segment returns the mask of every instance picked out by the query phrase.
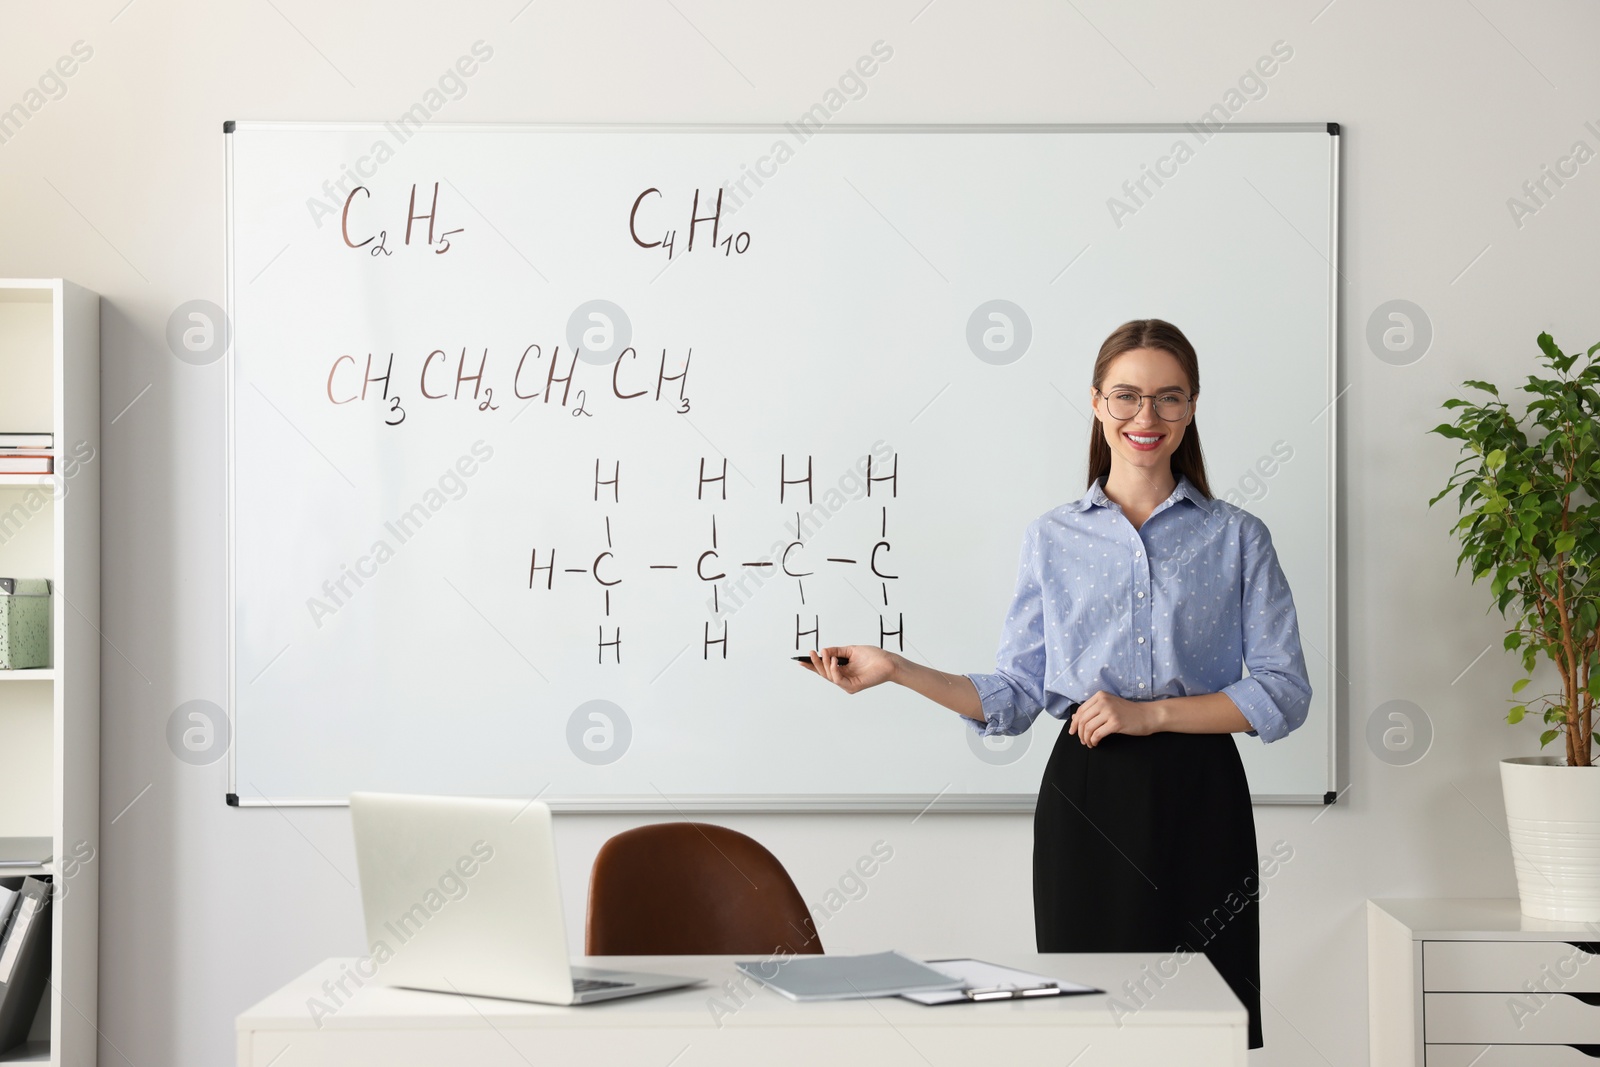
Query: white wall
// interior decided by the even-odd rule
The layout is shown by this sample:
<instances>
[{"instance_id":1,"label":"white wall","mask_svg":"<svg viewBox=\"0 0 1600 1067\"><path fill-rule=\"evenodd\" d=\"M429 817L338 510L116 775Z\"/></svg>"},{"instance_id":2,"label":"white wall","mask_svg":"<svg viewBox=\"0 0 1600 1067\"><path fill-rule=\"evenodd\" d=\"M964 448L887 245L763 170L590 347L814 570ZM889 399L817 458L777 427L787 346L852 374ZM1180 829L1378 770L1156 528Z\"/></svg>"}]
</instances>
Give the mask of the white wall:
<instances>
[{"instance_id":1,"label":"white wall","mask_svg":"<svg viewBox=\"0 0 1600 1067\"><path fill-rule=\"evenodd\" d=\"M1259 808L1259 846L1286 841L1294 857L1268 884L1262 939L1267 1046L1253 1064L1363 1063L1366 1051L1364 897L1514 894L1495 759L1537 751L1536 729L1499 723L1515 666L1498 648L1504 625L1455 567L1449 513L1424 506L1456 459L1448 442L1423 434L1460 378L1521 379L1542 328L1570 349L1600 340L1593 238L1600 220L1600 163L1589 163L1519 228L1505 201L1580 140L1600 147L1600 75L1591 58L1600 12L1573 2L1534 15L1507 1L1160 4L1143 11L1107 2L982 4L959 0L791 5L781 10L707 1L423 5L96 0L84 5L10 5L0 44L0 108L8 107L79 40L94 52L0 149L0 275L67 276L104 294L104 693L102 1062L207 1066L231 1061L233 1014L322 957L364 951L346 811L227 809L224 763L199 768L176 760L164 741L167 717L182 701L224 698L223 368L178 361L163 339L168 315L187 299L222 300L224 118L386 119L401 113L480 38L495 52L439 117L459 121L786 121L819 101L841 73L880 38L895 52L837 121L1172 121L1198 117L1280 39L1294 50L1238 120L1336 120L1345 126L1341 557L1350 789L1333 809ZM785 860L807 898L816 898L880 837L895 857L822 932L831 951L885 947L993 954L1032 946L1029 819L932 814L924 816L768 816L721 820L760 838ZM1396 297L1419 303L1436 328L1431 351L1408 367L1381 362L1363 340L1369 314ZM1416 702L1436 731L1431 752L1410 767L1380 762L1364 740L1373 709L1396 698ZM568 816L560 825L571 925L578 938L588 864L600 842L633 819Z\"/></svg>"}]
</instances>

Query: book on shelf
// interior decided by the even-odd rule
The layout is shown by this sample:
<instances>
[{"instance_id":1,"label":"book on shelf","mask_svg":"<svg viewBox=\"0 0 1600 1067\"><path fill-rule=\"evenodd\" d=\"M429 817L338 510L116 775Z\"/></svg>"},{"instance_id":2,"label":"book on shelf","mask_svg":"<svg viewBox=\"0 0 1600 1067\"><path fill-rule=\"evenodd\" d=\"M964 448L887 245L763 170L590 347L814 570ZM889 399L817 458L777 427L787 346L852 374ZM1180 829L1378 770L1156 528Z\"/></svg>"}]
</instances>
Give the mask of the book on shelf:
<instances>
[{"instance_id":1,"label":"book on shelf","mask_svg":"<svg viewBox=\"0 0 1600 1067\"><path fill-rule=\"evenodd\" d=\"M47 450L53 449L53 433L11 432L0 432L0 449L24 449Z\"/></svg>"},{"instance_id":2,"label":"book on shelf","mask_svg":"<svg viewBox=\"0 0 1600 1067\"><path fill-rule=\"evenodd\" d=\"M26 451L11 449L0 449L0 474L53 474L53 453L42 451Z\"/></svg>"}]
</instances>

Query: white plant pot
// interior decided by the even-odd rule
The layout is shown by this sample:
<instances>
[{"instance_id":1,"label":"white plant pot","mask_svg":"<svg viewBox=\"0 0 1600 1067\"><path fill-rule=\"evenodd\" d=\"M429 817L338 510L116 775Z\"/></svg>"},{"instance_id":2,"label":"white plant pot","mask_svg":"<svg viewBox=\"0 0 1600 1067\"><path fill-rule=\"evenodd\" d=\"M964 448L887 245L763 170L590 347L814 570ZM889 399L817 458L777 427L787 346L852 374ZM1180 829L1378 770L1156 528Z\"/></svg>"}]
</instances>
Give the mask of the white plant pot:
<instances>
[{"instance_id":1,"label":"white plant pot","mask_svg":"<svg viewBox=\"0 0 1600 1067\"><path fill-rule=\"evenodd\" d=\"M1531 917L1568 922L1600 922L1600 766L1569 767L1563 758L1544 756L1501 759L1500 770L1511 846L1522 912Z\"/></svg>"}]
</instances>

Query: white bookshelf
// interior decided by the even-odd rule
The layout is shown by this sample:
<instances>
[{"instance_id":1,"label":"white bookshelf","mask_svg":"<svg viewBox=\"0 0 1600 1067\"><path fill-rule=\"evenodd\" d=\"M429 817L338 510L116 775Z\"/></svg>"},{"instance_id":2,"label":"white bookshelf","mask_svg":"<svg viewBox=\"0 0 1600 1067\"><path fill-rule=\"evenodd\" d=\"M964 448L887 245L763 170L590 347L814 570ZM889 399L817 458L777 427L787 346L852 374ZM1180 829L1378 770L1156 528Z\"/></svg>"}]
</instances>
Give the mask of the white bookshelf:
<instances>
[{"instance_id":1,"label":"white bookshelf","mask_svg":"<svg viewBox=\"0 0 1600 1067\"><path fill-rule=\"evenodd\" d=\"M0 1054L0 1061L80 1066L96 1063L99 828L100 502L99 296L62 279L0 279L0 432L50 431L55 436L56 476L0 475L0 576L51 579L51 667L0 672L0 837L48 837L52 843L52 863L0 873L50 877L56 884L51 911L51 981L26 1047ZM75 451L82 458L67 477L65 458Z\"/></svg>"}]
</instances>

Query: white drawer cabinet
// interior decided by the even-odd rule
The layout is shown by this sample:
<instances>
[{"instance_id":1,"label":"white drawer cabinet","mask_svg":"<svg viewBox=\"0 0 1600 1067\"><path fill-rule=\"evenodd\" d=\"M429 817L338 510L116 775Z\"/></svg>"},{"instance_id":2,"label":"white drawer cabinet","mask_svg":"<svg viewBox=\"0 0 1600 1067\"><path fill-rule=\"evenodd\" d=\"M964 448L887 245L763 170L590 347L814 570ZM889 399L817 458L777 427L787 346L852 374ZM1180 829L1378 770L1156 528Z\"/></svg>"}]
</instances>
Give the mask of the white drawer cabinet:
<instances>
[{"instance_id":1,"label":"white drawer cabinet","mask_svg":"<svg viewBox=\"0 0 1600 1067\"><path fill-rule=\"evenodd\" d=\"M1368 900L1370 1063L1381 1067L1600 1067L1600 925L1552 922L1522 915L1516 899L1480 898Z\"/></svg>"},{"instance_id":2,"label":"white drawer cabinet","mask_svg":"<svg viewBox=\"0 0 1600 1067\"><path fill-rule=\"evenodd\" d=\"M1534 998L1522 993L1436 993L1424 991L1424 1018L1425 1038L1428 1043L1541 1044L1559 1043L1578 1044L1600 1041L1600 998L1591 997L1589 1004L1575 995L1562 993Z\"/></svg>"},{"instance_id":3,"label":"white drawer cabinet","mask_svg":"<svg viewBox=\"0 0 1600 1067\"><path fill-rule=\"evenodd\" d=\"M1600 955L1588 950L1600 947L1580 941L1433 940L1423 941L1423 974L1425 990L1445 992L1505 992L1507 978L1514 980L1516 990L1526 992L1524 982L1567 993L1600 993Z\"/></svg>"}]
</instances>

